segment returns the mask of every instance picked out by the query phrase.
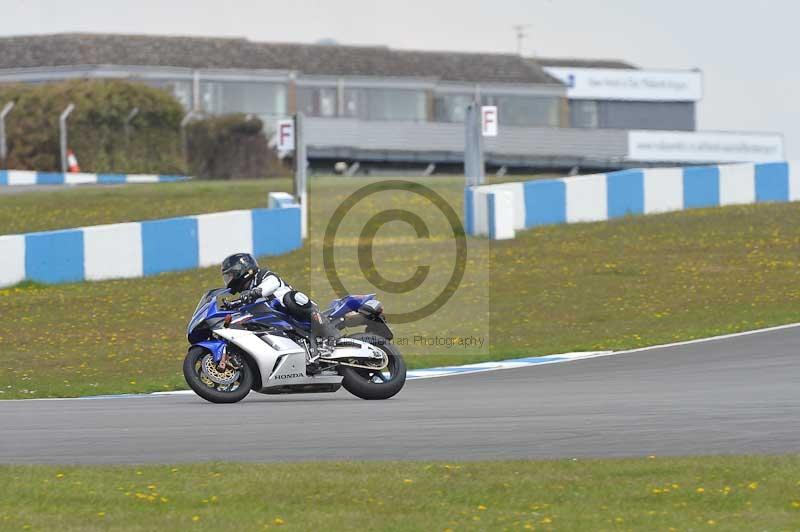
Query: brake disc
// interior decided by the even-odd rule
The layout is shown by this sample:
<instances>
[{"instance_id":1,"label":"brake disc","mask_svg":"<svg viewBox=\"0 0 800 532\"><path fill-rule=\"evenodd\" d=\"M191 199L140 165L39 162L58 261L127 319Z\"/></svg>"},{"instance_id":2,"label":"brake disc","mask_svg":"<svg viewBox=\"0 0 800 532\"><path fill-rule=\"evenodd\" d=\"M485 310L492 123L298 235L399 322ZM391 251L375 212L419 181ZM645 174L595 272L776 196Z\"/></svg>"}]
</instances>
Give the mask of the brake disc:
<instances>
[{"instance_id":1,"label":"brake disc","mask_svg":"<svg viewBox=\"0 0 800 532\"><path fill-rule=\"evenodd\" d=\"M231 366L227 366L225 370L221 371L215 363L211 354L207 354L202 361L202 374L213 382L220 385L226 386L231 384L239 378L240 372Z\"/></svg>"}]
</instances>

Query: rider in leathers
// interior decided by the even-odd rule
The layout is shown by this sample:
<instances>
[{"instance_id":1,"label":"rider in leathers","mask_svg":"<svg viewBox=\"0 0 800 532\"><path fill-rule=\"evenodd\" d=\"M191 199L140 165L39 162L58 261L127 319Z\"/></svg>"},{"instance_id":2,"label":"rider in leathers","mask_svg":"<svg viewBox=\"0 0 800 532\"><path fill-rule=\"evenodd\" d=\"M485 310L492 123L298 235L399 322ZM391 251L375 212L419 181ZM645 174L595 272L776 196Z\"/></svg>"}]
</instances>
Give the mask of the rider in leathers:
<instances>
[{"instance_id":1,"label":"rider in leathers","mask_svg":"<svg viewBox=\"0 0 800 532\"><path fill-rule=\"evenodd\" d=\"M261 298L268 299L277 299L285 309L288 314L297 319L310 320L313 346L319 355L324 355L330 352L341 334L319 310L317 306L307 295L294 289L273 272L266 269L260 269L254 257L246 253L237 253L224 259L221 269L223 280L227 288L237 294L242 304L250 304Z\"/></svg>"}]
</instances>

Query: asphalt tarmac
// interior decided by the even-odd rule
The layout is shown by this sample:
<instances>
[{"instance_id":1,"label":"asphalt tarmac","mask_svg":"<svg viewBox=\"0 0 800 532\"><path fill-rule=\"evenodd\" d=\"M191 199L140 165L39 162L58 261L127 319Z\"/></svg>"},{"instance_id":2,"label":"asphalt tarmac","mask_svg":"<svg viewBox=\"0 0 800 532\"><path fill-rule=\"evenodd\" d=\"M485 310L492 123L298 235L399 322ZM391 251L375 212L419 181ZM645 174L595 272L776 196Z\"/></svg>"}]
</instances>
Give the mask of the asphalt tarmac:
<instances>
[{"instance_id":1,"label":"asphalt tarmac","mask_svg":"<svg viewBox=\"0 0 800 532\"><path fill-rule=\"evenodd\" d=\"M56 463L60 464L197 462L211 460L244 461L390 460L454 460L772 453L800 453L800 326L744 336L540 366L412 381L392 400L371 402L358 399L342 390L334 394L267 396L254 393L237 405L212 405L193 395L90 399L0 401L0 463Z\"/></svg>"}]
</instances>

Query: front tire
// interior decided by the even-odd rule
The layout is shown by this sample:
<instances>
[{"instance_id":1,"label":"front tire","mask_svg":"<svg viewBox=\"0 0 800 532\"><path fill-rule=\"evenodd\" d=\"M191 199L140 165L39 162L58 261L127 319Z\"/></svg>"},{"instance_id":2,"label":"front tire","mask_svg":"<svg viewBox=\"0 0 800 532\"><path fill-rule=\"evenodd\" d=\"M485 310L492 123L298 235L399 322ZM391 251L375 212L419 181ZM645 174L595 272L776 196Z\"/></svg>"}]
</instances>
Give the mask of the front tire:
<instances>
[{"instance_id":1,"label":"front tire","mask_svg":"<svg viewBox=\"0 0 800 532\"><path fill-rule=\"evenodd\" d=\"M357 397L368 400L381 400L390 398L400 392L406 382L406 365L398 349L384 338L369 333L358 333L349 337L372 344L385 352L389 359L387 368L380 372L345 366L340 366L340 373L343 377L342 384L345 389Z\"/></svg>"},{"instance_id":2,"label":"front tire","mask_svg":"<svg viewBox=\"0 0 800 532\"><path fill-rule=\"evenodd\" d=\"M183 371L186 382L195 393L207 401L214 403L235 403L245 398L249 393L253 383L253 374L249 365L244 360L239 370L240 374L236 383L236 387L230 391L223 391L209 385L201 377L202 371L201 366L206 356L210 356L210 352L202 347L196 346L189 349L183 365Z\"/></svg>"}]
</instances>

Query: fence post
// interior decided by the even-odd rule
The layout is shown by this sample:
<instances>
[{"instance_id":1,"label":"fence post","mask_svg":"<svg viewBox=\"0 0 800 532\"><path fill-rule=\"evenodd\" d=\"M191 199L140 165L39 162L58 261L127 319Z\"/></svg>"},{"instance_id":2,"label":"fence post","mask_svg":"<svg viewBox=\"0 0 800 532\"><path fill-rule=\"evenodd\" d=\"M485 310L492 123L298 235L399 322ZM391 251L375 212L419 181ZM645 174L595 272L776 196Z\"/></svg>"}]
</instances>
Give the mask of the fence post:
<instances>
[{"instance_id":1,"label":"fence post","mask_svg":"<svg viewBox=\"0 0 800 532\"><path fill-rule=\"evenodd\" d=\"M7 141L5 123L5 118L12 110L15 104L14 102L7 102L0 113L0 159L5 167L7 156Z\"/></svg>"},{"instance_id":2,"label":"fence post","mask_svg":"<svg viewBox=\"0 0 800 532\"><path fill-rule=\"evenodd\" d=\"M304 127L304 118L302 112L297 112L294 118L295 122L294 126L295 148L295 169L294 192L295 197L301 208L301 234L302 238L307 238L308 234L308 211L307 188L307 169L308 165L307 156Z\"/></svg>"},{"instance_id":3,"label":"fence post","mask_svg":"<svg viewBox=\"0 0 800 532\"><path fill-rule=\"evenodd\" d=\"M59 121L60 143L61 169L63 173L67 173L68 166L67 157L67 143L68 141L66 121L75 108L75 104L70 103L60 116Z\"/></svg>"},{"instance_id":4,"label":"fence post","mask_svg":"<svg viewBox=\"0 0 800 532\"><path fill-rule=\"evenodd\" d=\"M131 111L127 116L124 122L124 127L125 143L127 148L129 143L130 133L130 124L133 119L138 115L139 111L139 107L134 107Z\"/></svg>"}]
</instances>

